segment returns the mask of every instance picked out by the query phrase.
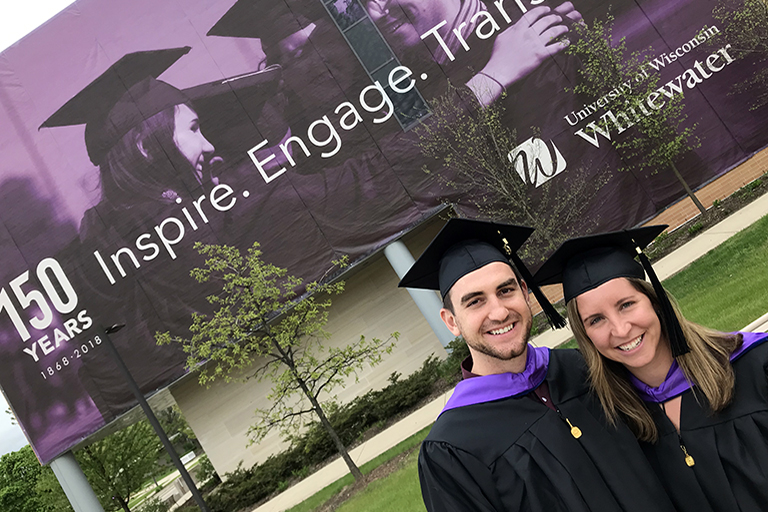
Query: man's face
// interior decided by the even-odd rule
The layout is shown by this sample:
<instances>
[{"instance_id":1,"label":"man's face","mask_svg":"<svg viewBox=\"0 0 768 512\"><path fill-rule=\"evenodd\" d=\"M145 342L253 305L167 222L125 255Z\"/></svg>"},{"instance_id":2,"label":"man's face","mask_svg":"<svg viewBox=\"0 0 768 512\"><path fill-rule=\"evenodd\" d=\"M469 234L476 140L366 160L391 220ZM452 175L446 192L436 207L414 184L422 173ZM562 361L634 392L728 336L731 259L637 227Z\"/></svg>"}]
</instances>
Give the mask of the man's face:
<instances>
[{"instance_id":1,"label":"man's face","mask_svg":"<svg viewBox=\"0 0 768 512\"><path fill-rule=\"evenodd\" d=\"M376 23L386 39L394 46L404 48L411 48L421 43L420 36L445 19L450 25L457 15L460 9L460 0L368 0L365 5L372 20Z\"/></svg>"},{"instance_id":2,"label":"man's face","mask_svg":"<svg viewBox=\"0 0 768 512\"><path fill-rule=\"evenodd\" d=\"M510 266L502 262L493 262L465 275L455 283L449 292L454 312L444 308L441 311L441 317L451 332L457 336L461 335L469 346L473 359L477 364L479 357L499 361L509 361L524 354L532 323L532 316L528 298L528 291L524 282L519 282Z\"/></svg>"}]
</instances>

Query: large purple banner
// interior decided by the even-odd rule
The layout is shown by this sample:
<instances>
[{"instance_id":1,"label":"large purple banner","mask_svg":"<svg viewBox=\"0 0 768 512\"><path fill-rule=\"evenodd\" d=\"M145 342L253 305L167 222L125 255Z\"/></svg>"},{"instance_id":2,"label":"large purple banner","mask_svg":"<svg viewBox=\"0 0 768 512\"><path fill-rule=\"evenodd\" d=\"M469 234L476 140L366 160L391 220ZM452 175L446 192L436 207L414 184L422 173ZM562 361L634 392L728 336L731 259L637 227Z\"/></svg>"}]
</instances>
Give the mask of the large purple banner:
<instances>
[{"instance_id":1,"label":"large purple banner","mask_svg":"<svg viewBox=\"0 0 768 512\"><path fill-rule=\"evenodd\" d=\"M471 199L490 191L443 185L454 177L450 166L433 175L421 171L429 161L417 147L419 123L430 122L429 101L454 87L476 94L480 102L504 104L504 123L517 131L518 153L530 156L530 166L518 169L531 195L541 194L540 184L550 182L550 191L568 189L576 172L587 179L607 179L579 220L603 230L634 226L684 194L676 178L650 170L616 171L623 163L610 142L628 130L628 115L613 108L614 100L633 87L631 81L600 98L582 98L571 92L578 79L579 60L551 48L548 32L536 24L542 13L560 16L544 28L568 27L571 20L603 18L608 6L593 0L564 4L558 0L369 0L137 0L130 2L80 0L0 56L0 252L0 384L39 458L46 463L131 407L135 403L102 345L104 326L126 324L113 340L145 394L164 387L184 374L184 355L175 347L154 345L155 331L187 334L192 311L206 311L208 289L192 280L188 271L203 264L194 242L230 244L244 249L259 241L265 259L307 280L318 279L341 254L356 263L439 211L449 201L470 215L477 210ZM633 50L653 46L654 57L645 72L659 74L662 88L648 103L683 94L689 126L695 124L702 144L678 162L681 173L694 189L763 147L768 139L767 111L750 109L750 96L730 94L732 86L754 72L751 62L737 59L712 20L713 1L622 0L612 5L616 32Z\"/></svg>"}]
</instances>

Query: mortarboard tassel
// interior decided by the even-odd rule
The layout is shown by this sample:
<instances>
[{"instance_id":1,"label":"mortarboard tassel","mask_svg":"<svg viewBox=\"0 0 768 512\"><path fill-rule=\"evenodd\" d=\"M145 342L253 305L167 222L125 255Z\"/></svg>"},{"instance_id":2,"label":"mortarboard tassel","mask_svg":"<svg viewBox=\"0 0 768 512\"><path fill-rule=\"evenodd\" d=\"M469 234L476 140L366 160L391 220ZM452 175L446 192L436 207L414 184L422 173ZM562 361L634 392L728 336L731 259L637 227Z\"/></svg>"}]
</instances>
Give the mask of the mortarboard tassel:
<instances>
[{"instance_id":1,"label":"mortarboard tassel","mask_svg":"<svg viewBox=\"0 0 768 512\"><path fill-rule=\"evenodd\" d=\"M688 353L690 350L677 317L674 311L671 303L666 293L653 269L649 260L639 247L635 247L641 263L657 295L661 308L661 313L666 325L672 356L675 357Z\"/></svg>"},{"instance_id":2,"label":"mortarboard tassel","mask_svg":"<svg viewBox=\"0 0 768 512\"><path fill-rule=\"evenodd\" d=\"M566 325L564 318L560 315L541 290L535 283L532 276L523 262L514 251L507 251L509 256L513 262L537 300L540 305L550 324L554 328L564 328Z\"/></svg>"}]
</instances>

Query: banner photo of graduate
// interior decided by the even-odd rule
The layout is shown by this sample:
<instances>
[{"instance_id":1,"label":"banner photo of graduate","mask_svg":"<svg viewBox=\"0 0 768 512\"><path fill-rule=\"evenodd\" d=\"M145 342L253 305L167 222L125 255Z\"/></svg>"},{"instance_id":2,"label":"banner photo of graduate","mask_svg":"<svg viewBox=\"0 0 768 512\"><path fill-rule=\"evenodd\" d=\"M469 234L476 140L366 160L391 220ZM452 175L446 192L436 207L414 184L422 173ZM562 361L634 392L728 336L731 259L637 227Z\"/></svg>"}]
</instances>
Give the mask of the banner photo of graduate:
<instances>
[{"instance_id":1,"label":"banner photo of graduate","mask_svg":"<svg viewBox=\"0 0 768 512\"><path fill-rule=\"evenodd\" d=\"M190 278L190 270L204 264L194 242L229 244L245 250L259 241L264 259L309 282L320 278L344 254L354 266L450 205L466 216L499 216L501 221L530 224L515 215L521 202L499 194L484 167L470 173L429 151L428 136L439 141L442 123L492 108L515 142L501 158L533 217L565 229L613 230L635 226L686 195L681 180L694 190L741 162L768 144L768 110L755 106L755 93L733 91L762 68L757 57L739 55L712 13L718 3L687 0L619 0L611 6L590 0L193 0L79 0L2 54L0 61L0 255L0 385L40 461L47 463L135 405L135 400L103 345L103 327L126 324L112 339L145 395L164 388L185 374L185 357L178 346L156 346L156 331L188 336L192 312L207 312L211 288ZM594 67L577 53L581 22L610 19L614 47L624 43L628 60L638 50L646 59L632 78L595 94L582 87ZM674 161L674 172L633 150L643 119L654 119L670 105L680 105L679 119L660 123L692 136ZM656 84L644 97L636 93L649 83Z\"/></svg>"}]
</instances>

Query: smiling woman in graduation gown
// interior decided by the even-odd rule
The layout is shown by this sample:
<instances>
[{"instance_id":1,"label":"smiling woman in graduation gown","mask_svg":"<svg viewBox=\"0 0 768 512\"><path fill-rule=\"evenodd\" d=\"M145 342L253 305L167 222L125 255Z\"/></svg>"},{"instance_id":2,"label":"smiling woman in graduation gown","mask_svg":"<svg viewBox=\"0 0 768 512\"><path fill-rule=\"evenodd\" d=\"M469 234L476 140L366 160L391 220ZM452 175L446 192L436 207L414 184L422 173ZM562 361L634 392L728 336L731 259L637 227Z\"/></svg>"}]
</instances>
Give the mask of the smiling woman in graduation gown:
<instances>
[{"instance_id":1,"label":"smiling woman in graduation gown","mask_svg":"<svg viewBox=\"0 0 768 512\"><path fill-rule=\"evenodd\" d=\"M684 512L763 512L768 510L768 333L721 333L701 327L685 319L663 289L647 259L639 250L655 238L667 226L653 226L628 231L583 237L565 242L535 275L543 283L562 282L572 328L590 366L590 377L609 417L625 419L636 434L653 469L665 486L677 509ZM633 260L639 251L642 265ZM644 281L646 272L651 282Z\"/></svg>"},{"instance_id":2,"label":"smiling woman in graduation gown","mask_svg":"<svg viewBox=\"0 0 768 512\"><path fill-rule=\"evenodd\" d=\"M156 226L169 217L182 218L180 208L213 188L208 164L214 149L200 131L197 115L186 93L156 78L188 52L188 47L129 53L118 60L47 119L42 126L47 128L85 124L85 146L91 162L98 167L101 187L100 202L85 212L80 225L80 246L77 255L71 258L68 268L96 329L118 323L127 327L114 341L137 382L146 393L184 374L184 355L178 347L158 347L154 340L155 331L187 329L191 312L205 305L205 291L187 276L190 270L204 261L192 248L193 240L215 242L211 226L200 221L198 230L173 247L174 257L163 250L155 231ZM83 353L79 375L105 420L109 421L133 402L134 398L121 379L115 379L116 370L107 351L93 349ZM145 232L144 250L137 242ZM150 241L158 249L151 252ZM107 263L99 263L96 253Z\"/></svg>"},{"instance_id":3,"label":"smiling woman in graduation gown","mask_svg":"<svg viewBox=\"0 0 768 512\"><path fill-rule=\"evenodd\" d=\"M654 389L635 379L631 379L648 408L659 431L659 440L655 443L642 443L643 448L656 472L664 482L668 483L669 494L674 498L679 510L695 512L712 511L762 512L768 509L768 333L739 333L743 340L741 347L729 358L734 371L736 386L733 398L729 405L714 415L708 406L705 397L687 382L679 366L675 365L670 369L669 376L661 386ZM681 396L680 435L659 404L677 396ZM693 466L688 465L680 447L681 439L694 462ZM699 492L705 497L704 501L693 499ZM697 493L686 492L686 489L696 489Z\"/></svg>"}]
</instances>

